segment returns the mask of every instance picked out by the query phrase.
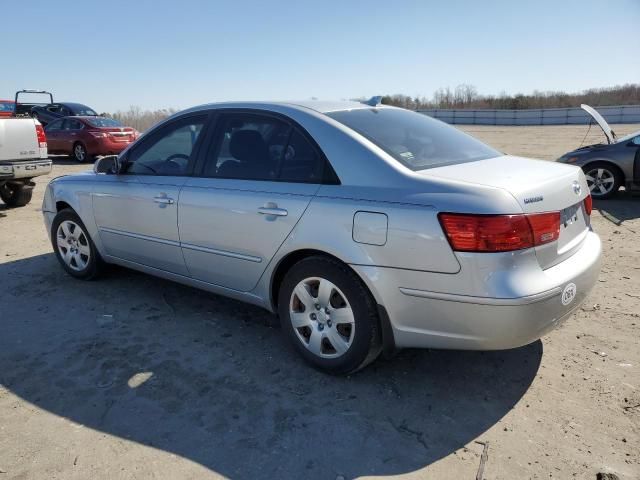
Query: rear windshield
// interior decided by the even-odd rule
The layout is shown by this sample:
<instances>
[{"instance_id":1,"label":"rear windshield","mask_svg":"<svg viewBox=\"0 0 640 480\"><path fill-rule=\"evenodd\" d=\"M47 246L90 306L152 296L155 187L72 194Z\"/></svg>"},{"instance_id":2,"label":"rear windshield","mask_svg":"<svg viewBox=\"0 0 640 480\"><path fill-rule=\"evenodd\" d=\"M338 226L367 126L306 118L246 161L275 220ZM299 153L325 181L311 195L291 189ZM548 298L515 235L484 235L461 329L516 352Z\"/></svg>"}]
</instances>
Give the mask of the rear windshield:
<instances>
[{"instance_id":1,"label":"rear windshield","mask_svg":"<svg viewBox=\"0 0 640 480\"><path fill-rule=\"evenodd\" d=\"M423 114L395 108L373 108L331 112L326 115L345 125L371 141L405 166L415 171L430 168L491 158L502 155L497 151L457 129Z\"/></svg>"},{"instance_id":2,"label":"rear windshield","mask_svg":"<svg viewBox=\"0 0 640 480\"><path fill-rule=\"evenodd\" d=\"M14 104L9 102L0 102L0 112L13 112L14 110Z\"/></svg>"},{"instance_id":3,"label":"rear windshield","mask_svg":"<svg viewBox=\"0 0 640 480\"><path fill-rule=\"evenodd\" d=\"M94 118L85 120L93 127L120 127L123 125L118 121L110 118L100 117Z\"/></svg>"}]
</instances>

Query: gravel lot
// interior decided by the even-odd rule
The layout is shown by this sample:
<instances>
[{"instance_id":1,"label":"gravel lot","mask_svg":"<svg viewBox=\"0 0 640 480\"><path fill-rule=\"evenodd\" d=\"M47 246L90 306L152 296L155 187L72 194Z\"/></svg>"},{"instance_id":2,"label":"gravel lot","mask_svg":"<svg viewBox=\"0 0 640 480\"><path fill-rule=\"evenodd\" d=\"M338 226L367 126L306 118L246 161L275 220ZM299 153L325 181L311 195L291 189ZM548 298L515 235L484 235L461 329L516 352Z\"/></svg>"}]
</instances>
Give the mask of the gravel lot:
<instances>
[{"instance_id":1,"label":"gravel lot","mask_svg":"<svg viewBox=\"0 0 640 480\"><path fill-rule=\"evenodd\" d=\"M327 479L396 475L406 478L475 479L484 442L489 442L485 479L544 478L596 478L597 472L615 472L622 479L640 479L640 197L621 192L616 199L596 204L592 223L604 242L605 260L599 282L581 309L558 330L530 346L502 352L404 351L391 360L381 360L351 378L332 378L306 367L285 342L269 313L238 302L116 267L99 282L78 282L63 273L52 254L39 211L46 179L39 179L32 204L13 211L0 206L0 479L292 478ZM587 130L585 126L537 127L469 127L462 128L508 153L551 159L579 145ZM63 160L56 160L53 176L88 168ZM615 126L621 135L640 129L638 125ZM586 142L601 140L594 128Z\"/></svg>"}]
</instances>

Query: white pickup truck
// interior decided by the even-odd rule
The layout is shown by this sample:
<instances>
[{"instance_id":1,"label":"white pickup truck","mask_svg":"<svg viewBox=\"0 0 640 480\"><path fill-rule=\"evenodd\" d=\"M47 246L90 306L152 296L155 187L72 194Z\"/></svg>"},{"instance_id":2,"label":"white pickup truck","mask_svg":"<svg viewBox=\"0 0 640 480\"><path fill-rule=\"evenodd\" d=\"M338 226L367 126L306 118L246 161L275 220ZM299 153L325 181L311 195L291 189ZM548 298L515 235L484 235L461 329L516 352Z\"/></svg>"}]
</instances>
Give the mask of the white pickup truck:
<instances>
[{"instance_id":1,"label":"white pickup truck","mask_svg":"<svg viewBox=\"0 0 640 480\"><path fill-rule=\"evenodd\" d=\"M37 176L45 175L51 172L52 164L48 157L46 138L42 125L35 119L28 117L12 117L8 118L0 118L0 197L5 204L12 207L23 206L30 202L34 185L32 179Z\"/></svg>"}]
</instances>

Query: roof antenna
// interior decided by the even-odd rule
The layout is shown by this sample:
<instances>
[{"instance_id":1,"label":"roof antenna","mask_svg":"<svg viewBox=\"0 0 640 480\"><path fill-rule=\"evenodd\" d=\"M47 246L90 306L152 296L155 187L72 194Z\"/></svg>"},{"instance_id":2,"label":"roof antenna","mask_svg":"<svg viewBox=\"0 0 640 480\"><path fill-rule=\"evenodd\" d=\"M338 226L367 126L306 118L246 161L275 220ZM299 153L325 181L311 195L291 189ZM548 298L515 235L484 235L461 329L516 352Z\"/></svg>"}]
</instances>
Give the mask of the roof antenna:
<instances>
[{"instance_id":1,"label":"roof antenna","mask_svg":"<svg viewBox=\"0 0 640 480\"><path fill-rule=\"evenodd\" d=\"M381 104L382 98L384 97L380 96L374 96L369 99L369 100L361 102L363 103L370 106L375 107Z\"/></svg>"}]
</instances>

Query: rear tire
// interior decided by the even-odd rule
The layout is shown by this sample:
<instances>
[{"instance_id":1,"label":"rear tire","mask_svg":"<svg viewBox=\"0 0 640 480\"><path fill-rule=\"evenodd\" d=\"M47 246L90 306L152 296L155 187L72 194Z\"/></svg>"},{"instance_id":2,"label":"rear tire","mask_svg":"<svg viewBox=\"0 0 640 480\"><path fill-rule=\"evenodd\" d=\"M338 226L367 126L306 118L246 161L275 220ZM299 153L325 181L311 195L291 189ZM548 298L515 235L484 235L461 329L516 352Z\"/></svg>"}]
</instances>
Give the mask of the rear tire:
<instances>
[{"instance_id":1,"label":"rear tire","mask_svg":"<svg viewBox=\"0 0 640 480\"><path fill-rule=\"evenodd\" d=\"M79 163L84 163L90 160L91 158L87 151L86 147L81 142L76 142L73 146L72 155L73 159Z\"/></svg>"},{"instance_id":2,"label":"rear tire","mask_svg":"<svg viewBox=\"0 0 640 480\"><path fill-rule=\"evenodd\" d=\"M14 207L19 207L27 205L32 199L33 186L29 185L15 184L10 184L6 183L0 187L0 197L7 206Z\"/></svg>"},{"instance_id":3,"label":"rear tire","mask_svg":"<svg viewBox=\"0 0 640 480\"><path fill-rule=\"evenodd\" d=\"M622 185L624 180L623 176L619 169L611 164L606 162L595 162L585 166L583 168L591 194L594 199L607 199L613 197Z\"/></svg>"},{"instance_id":4,"label":"rear tire","mask_svg":"<svg viewBox=\"0 0 640 480\"><path fill-rule=\"evenodd\" d=\"M54 218L51 229L51 240L54 251L58 260L67 273L76 278L84 280L90 280L96 278L104 269L104 263L80 217L71 209L62 209Z\"/></svg>"},{"instance_id":5,"label":"rear tire","mask_svg":"<svg viewBox=\"0 0 640 480\"><path fill-rule=\"evenodd\" d=\"M381 335L376 304L367 288L356 274L346 265L329 257L313 256L302 260L292 266L285 276L279 289L278 312L283 330L303 358L314 367L330 374L341 375L353 373L375 360L381 351Z\"/></svg>"}]
</instances>

